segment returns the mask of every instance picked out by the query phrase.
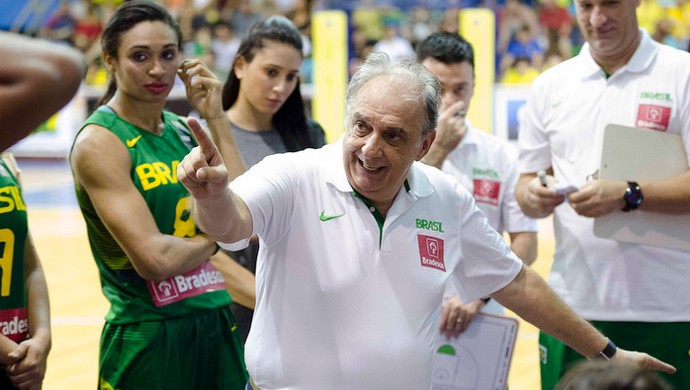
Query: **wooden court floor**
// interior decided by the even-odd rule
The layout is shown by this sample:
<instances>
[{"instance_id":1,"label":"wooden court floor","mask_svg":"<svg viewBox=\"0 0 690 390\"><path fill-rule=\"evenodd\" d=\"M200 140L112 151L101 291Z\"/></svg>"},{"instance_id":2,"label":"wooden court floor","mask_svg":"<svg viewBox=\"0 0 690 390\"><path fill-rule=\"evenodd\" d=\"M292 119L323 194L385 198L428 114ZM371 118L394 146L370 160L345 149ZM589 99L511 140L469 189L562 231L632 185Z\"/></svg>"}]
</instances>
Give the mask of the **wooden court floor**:
<instances>
[{"instance_id":1,"label":"wooden court floor","mask_svg":"<svg viewBox=\"0 0 690 390\"><path fill-rule=\"evenodd\" d=\"M98 346L103 319L109 305L101 293L97 270L90 253L84 223L77 207L72 186L72 179L66 162L61 160L42 161L19 160L29 216L30 228L46 274L51 302L53 344L48 363L48 368L43 388L47 390L83 390L97 388ZM514 390L534 390L539 388L539 375L536 328L521 320L517 342L509 378L509 389ZM553 250L553 237L549 219L540 222L539 247L539 256L533 267L543 276L549 271Z\"/></svg>"}]
</instances>

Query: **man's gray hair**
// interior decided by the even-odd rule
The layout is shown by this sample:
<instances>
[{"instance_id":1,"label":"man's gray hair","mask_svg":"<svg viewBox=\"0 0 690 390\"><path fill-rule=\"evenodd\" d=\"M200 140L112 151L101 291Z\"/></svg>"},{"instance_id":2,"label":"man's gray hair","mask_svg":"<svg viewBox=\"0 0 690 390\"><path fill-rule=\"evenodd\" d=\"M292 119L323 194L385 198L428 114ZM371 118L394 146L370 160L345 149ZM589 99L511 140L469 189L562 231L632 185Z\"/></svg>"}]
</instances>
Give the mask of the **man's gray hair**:
<instances>
[{"instance_id":1,"label":"man's gray hair","mask_svg":"<svg viewBox=\"0 0 690 390\"><path fill-rule=\"evenodd\" d=\"M441 99L441 88L440 83L434 74L429 71L426 67L414 61L399 57L390 57L384 53L375 52L368 55L365 61L353 76L348 86L346 96L346 129L348 128L352 105L361 87L369 81L379 76L392 77L392 82L406 89L402 95L390 98L400 98L417 99L422 101L427 116L421 132L424 137L436 129Z\"/></svg>"}]
</instances>

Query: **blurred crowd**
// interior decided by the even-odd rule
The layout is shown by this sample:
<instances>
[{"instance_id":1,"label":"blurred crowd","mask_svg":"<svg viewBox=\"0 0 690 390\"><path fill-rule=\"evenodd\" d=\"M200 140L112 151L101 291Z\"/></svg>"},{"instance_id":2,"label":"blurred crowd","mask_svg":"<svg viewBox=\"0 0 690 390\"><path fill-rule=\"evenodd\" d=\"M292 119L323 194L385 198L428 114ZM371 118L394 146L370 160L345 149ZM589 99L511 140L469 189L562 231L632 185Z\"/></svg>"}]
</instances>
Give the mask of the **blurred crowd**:
<instances>
[{"instance_id":1,"label":"blurred crowd","mask_svg":"<svg viewBox=\"0 0 690 390\"><path fill-rule=\"evenodd\" d=\"M511 84L528 83L542 71L576 54L582 45L582 39L577 28L573 0L465 0L444 2L444 8L435 7L422 0L394 1L376 0L331 1L325 0L158 0L179 20L185 39L184 56L200 58L222 79L226 77L241 38L253 22L270 15L281 14L291 19L302 33L305 59L300 72L303 83L310 83L312 70L311 53L311 17L314 12L323 9L342 9L349 14L349 73L353 73L369 52L382 51L391 55L413 57L416 44L435 31L458 32L458 12L465 6L490 8L496 15L496 81ZM38 34L44 37L77 47L87 53L90 63L86 82L91 85L105 85L106 72L100 66L98 36L113 10L124 0L60 0L60 5L45 20ZM655 40L687 51L690 40L690 0L643 0L637 14L641 27L645 28Z\"/></svg>"}]
</instances>

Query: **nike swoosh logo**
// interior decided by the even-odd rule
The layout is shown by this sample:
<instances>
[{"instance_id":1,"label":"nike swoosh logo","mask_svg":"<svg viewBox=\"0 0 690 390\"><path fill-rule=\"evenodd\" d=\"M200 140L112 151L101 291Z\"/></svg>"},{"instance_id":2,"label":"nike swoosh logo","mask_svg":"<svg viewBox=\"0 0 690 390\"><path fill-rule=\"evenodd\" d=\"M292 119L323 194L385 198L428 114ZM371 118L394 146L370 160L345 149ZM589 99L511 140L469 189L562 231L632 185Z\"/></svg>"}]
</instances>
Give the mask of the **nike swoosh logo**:
<instances>
[{"instance_id":1,"label":"nike swoosh logo","mask_svg":"<svg viewBox=\"0 0 690 390\"><path fill-rule=\"evenodd\" d=\"M320 220L325 222L333 219L341 217L346 214L332 215L324 215L324 211L322 211L319 217Z\"/></svg>"},{"instance_id":2,"label":"nike swoosh logo","mask_svg":"<svg viewBox=\"0 0 690 390\"><path fill-rule=\"evenodd\" d=\"M128 140L126 140L126 143L129 148L133 148L142 136L143 135L140 135L132 139Z\"/></svg>"}]
</instances>

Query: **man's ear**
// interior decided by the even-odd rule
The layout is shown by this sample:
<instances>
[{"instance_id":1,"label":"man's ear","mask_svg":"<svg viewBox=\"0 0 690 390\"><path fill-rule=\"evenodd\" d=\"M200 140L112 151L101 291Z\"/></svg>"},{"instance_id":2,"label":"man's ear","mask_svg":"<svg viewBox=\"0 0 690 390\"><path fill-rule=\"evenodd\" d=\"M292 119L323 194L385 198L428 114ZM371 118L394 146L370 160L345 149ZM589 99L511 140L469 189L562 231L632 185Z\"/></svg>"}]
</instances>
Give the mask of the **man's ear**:
<instances>
[{"instance_id":1,"label":"man's ear","mask_svg":"<svg viewBox=\"0 0 690 390\"><path fill-rule=\"evenodd\" d=\"M417 161L420 161L428 152L436 136L436 131L434 130L425 136L423 141L422 142L422 146L416 158Z\"/></svg>"}]
</instances>

